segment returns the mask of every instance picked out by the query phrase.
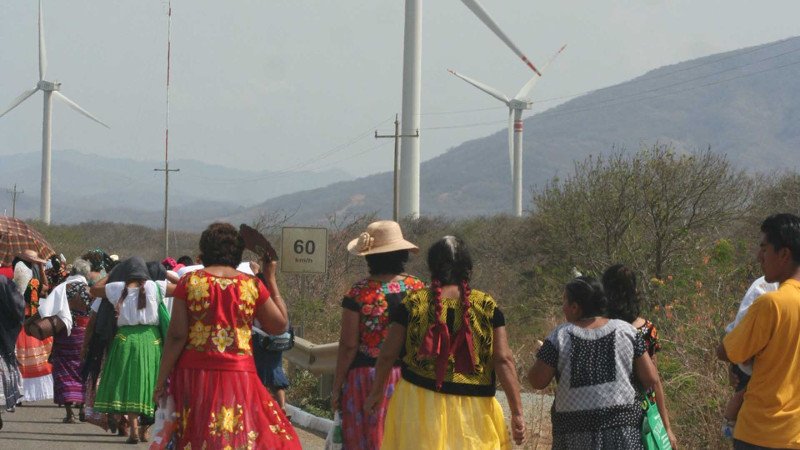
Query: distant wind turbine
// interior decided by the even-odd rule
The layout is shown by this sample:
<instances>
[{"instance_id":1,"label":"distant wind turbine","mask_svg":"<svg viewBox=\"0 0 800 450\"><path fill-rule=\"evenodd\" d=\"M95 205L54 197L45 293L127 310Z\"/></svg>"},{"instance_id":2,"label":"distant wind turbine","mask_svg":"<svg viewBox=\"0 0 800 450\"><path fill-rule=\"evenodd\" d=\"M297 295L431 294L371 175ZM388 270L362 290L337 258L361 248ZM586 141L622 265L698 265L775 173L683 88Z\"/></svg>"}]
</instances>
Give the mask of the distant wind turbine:
<instances>
[{"instance_id":1,"label":"distant wind turbine","mask_svg":"<svg viewBox=\"0 0 800 450\"><path fill-rule=\"evenodd\" d=\"M46 224L50 224L50 197L51 185L50 181L51 167L51 138L52 96L58 98L76 111L107 128L111 128L85 110L76 103L60 93L61 84L57 81L50 82L44 79L47 64L44 38L42 4L42 0L39 0L38 30L39 38L39 80L35 88L24 92L13 101L7 109L0 113L0 117L5 115L38 91L42 91L44 95L43 127L42 136L42 162L40 219Z\"/></svg>"},{"instance_id":2,"label":"distant wind turbine","mask_svg":"<svg viewBox=\"0 0 800 450\"><path fill-rule=\"evenodd\" d=\"M513 195L513 208L515 216L520 217L522 213L522 150L523 132L522 111L531 109L532 102L529 98L529 94L541 76L537 73L520 90L515 97L510 99L498 90L485 84L453 71L448 71L454 75L462 79L507 105L509 109L508 139ZM565 48L565 44L550 58L542 68L543 71Z\"/></svg>"}]
</instances>

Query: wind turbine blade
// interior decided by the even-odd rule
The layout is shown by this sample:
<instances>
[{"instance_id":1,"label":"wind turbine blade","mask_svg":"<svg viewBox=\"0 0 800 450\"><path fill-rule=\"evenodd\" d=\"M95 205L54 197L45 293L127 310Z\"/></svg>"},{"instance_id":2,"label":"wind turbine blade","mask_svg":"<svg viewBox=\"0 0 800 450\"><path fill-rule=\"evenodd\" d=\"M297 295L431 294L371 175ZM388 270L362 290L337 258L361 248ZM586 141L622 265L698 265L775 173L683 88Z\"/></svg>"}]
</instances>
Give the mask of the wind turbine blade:
<instances>
[{"instance_id":1,"label":"wind turbine blade","mask_svg":"<svg viewBox=\"0 0 800 450\"><path fill-rule=\"evenodd\" d=\"M528 99L530 92L540 78L539 76L534 76L522 87L515 97L516 100L524 100ZM551 56L549 60L541 67L543 73L547 67L555 60L566 47L564 44L555 54Z\"/></svg>"},{"instance_id":2,"label":"wind turbine blade","mask_svg":"<svg viewBox=\"0 0 800 450\"><path fill-rule=\"evenodd\" d=\"M514 135L514 113L513 109L509 109L508 130L508 147L509 163L511 182L513 185L514 160L513 162Z\"/></svg>"},{"instance_id":3,"label":"wind turbine blade","mask_svg":"<svg viewBox=\"0 0 800 450\"><path fill-rule=\"evenodd\" d=\"M480 82L458 73L452 70L448 69L448 72L460 78L476 87L481 90L501 101L508 105L510 100L507 96L494 88Z\"/></svg>"},{"instance_id":4,"label":"wind turbine blade","mask_svg":"<svg viewBox=\"0 0 800 450\"><path fill-rule=\"evenodd\" d=\"M45 76L47 64L45 44L43 26L43 21L42 0L39 0L39 18L38 22L39 42L39 81L43 80Z\"/></svg>"},{"instance_id":5,"label":"wind turbine blade","mask_svg":"<svg viewBox=\"0 0 800 450\"><path fill-rule=\"evenodd\" d=\"M522 59L524 63L534 71L537 75L541 76L540 72L533 64L499 27L480 4L479 4L477 0L461 0L488 28L489 28L519 57Z\"/></svg>"},{"instance_id":6,"label":"wind turbine blade","mask_svg":"<svg viewBox=\"0 0 800 450\"><path fill-rule=\"evenodd\" d=\"M111 127L97 118L92 115L77 104L62 94L58 91L53 91L53 95L61 100L73 109L78 112L96 122L106 127L107 128Z\"/></svg>"},{"instance_id":7,"label":"wind turbine blade","mask_svg":"<svg viewBox=\"0 0 800 450\"><path fill-rule=\"evenodd\" d=\"M40 89L35 88L24 92L19 96L13 100L9 107L3 111L0 115L2 117L35 93Z\"/></svg>"}]
</instances>

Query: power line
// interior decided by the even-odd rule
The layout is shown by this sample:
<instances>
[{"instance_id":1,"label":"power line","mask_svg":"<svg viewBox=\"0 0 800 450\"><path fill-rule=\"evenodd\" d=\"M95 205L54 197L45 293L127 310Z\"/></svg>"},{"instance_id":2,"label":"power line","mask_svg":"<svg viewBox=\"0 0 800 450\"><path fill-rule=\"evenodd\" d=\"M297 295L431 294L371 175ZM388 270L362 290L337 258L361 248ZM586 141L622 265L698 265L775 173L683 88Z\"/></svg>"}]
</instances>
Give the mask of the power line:
<instances>
[{"instance_id":1,"label":"power line","mask_svg":"<svg viewBox=\"0 0 800 450\"><path fill-rule=\"evenodd\" d=\"M626 82L627 85L649 82L666 77L672 76L678 73L684 72L695 69L722 61L742 56L764 50L786 43L786 40L776 42L756 47L746 50L734 51L730 54L673 70L650 76L645 76ZM571 94L534 100L535 104L545 103L569 99L600 91L609 87L604 88L593 89ZM505 107L488 107L486 108L478 108L459 110L435 112L426 112L419 115L423 116L447 115L494 110L505 109ZM785 54L785 53L773 56L776 57ZM714 57L706 57L702 59L713 58ZM791 53L797 50L793 50L787 53ZM443 127L439 127L435 129L443 129Z\"/></svg>"},{"instance_id":2,"label":"power line","mask_svg":"<svg viewBox=\"0 0 800 450\"><path fill-rule=\"evenodd\" d=\"M738 66L733 68L721 70L707 74L661 86L638 92L599 101L585 107L592 107L628 98L635 97L645 94L659 91L673 87L678 86L696 81L730 72L737 71L741 69L773 59L793 53L800 52L800 48L797 48L755 61Z\"/></svg>"},{"instance_id":3,"label":"power line","mask_svg":"<svg viewBox=\"0 0 800 450\"><path fill-rule=\"evenodd\" d=\"M719 71L670 84L627 95L602 100L578 109L568 109L560 111L550 110L535 115L539 117L556 117L588 111L607 106L617 106L660 97L666 95L671 95L703 87L707 87L755 75L774 70L782 69L800 63L797 61L744 74L695 86L691 86L684 89L670 91L654 95L641 95L657 92L713 76L741 70L746 67L793 53L800 52L800 48L797 48L732 68ZM505 121L489 121L475 123L432 127L424 128L423 131L464 128L505 123Z\"/></svg>"},{"instance_id":4,"label":"power line","mask_svg":"<svg viewBox=\"0 0 800 450\"><path fill-rule=\"evenodd\" d=\"M366 131L357 135L349 140L313 157L282 170L265 175L248 178L222 179L206 179L205 182L219 184L232 183L251 182L293 174L295 172L326 159L337 153L345 150L360 141L372 135L373 131L378 127L392 120L392 115L386 119L376 124ZM375 148L371 148L358 153L352 156L357 156ZM326 164L334 164L339 161L334 161Z\"/></svg>"},{"instance_id":5,"label":"power line","mask_svg":"<svg viewBox=\"0 0 800 450\"><path fill-rule=\"evenodd\" d=\"M554 111L552 110L543 112L537 115L537 117L543 116L547 118L573 114L588 111L602 107L614 107L626 104L633 103L644 100L649 100L668 95L672 95L704 87L708 87L739 79L748 77L775 70L777 70L800 64L800 60L785 64L728 78L723 80L719 80L696 86L691 86L683 89L666 92L641 98L635 98L630 100L608 104L594 104L584 108L560 111Z\"/></svg>"}]
</instances>

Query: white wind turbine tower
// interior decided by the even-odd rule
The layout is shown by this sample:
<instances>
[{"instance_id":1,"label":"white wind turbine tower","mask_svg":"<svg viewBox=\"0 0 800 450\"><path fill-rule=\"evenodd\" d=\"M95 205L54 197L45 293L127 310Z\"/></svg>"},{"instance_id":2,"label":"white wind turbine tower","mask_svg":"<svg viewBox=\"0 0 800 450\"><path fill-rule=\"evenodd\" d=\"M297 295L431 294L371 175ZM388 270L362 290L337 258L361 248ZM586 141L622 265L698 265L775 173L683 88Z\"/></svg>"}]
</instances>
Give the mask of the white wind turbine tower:
<instances>
[{"instance_id":1,"label":"white wind turbine tower","mask_svg":"<svg viewBox=\"0 0 800 450\"><path fill-rule=\"evenodd\" d=\"M522 112L531 108L532 102L529 98L529 94L540 77L539 72L526 83L514 97L510 99L498 90L485 84L449 69L449 72L506 104L509 109L508 140L513 196L513 208L515 216L521 217L522 213L522 151L523 131ZM550 58L542 68L542 72L565 48L565 44Z\"/></svg>"},{"instance_id":2,"label":"white wind turbine tower","mask_svg":"<svg viewBox=\"0 0 800 450\"><path fill-rule=\"evenodd\" d=\"M39 43L39 80L35 88L24 92L14 100L7 109L0 113L0 117L5 115L38 91L42 91L44 100L42 143L41 205L40 210L40 218L45 224L50 224L50 192L51 156L51 133L52 101L53 95L78 112L92 120L110 129L110 127L89 113L74 102L59 92L62 84L57 81L48 81L44 80L47 63L46 58L43 24L42 1L40 0L39 5L38 27Z\"/></svg>"},{"instance_id":3,"label":"white wind turbine tower","mask_svg":"<svg viewBox=\"0 0 800 450\"><path fill-rule=\"evenodd\" d=\"M422 69L421 60L422 43L421 38L421 28L422 0L405 0L405 11L402 98L402 135L414 135L420 128L421 80ZM402 139L400 149L399 216L418 218L420 210L420 138ZM507 36L503 33L477 0L461 0L465 5L484 23L529 67L538 74L538 70Z\"/></svg>"}]
</instances>

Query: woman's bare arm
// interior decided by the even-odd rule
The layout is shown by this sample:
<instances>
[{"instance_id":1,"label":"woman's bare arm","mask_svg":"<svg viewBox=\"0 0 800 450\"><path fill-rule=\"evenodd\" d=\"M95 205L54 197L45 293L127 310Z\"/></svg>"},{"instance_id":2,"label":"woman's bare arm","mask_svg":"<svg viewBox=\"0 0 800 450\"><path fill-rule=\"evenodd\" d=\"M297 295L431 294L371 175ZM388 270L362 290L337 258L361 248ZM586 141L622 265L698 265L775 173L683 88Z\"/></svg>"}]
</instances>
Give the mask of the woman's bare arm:
<instances>
[{"instance_id":1,"label":"woman's bare arm","mask_svg":"<svg viewBox=\"0 0 800 450\"><path fill-rule=\"evenodd\" d=\"M335 375L332 387L331 402L331 406L334 411L338 410L340 406L339 401L343 384L350 366L355 358L357 351L359 337L358 336L359 314L349 309L343 308L342 313L341 327Z\"/></svg>"},{"instance_id":2,"label":"woman's bare arm","mask_svg":"<svg viewBox=\"0 0 800 450\"><path fill-rule=\"evenodd\" d=\"M397 323L392 323L389 328L388 334L382 345L381 350L375 368L375 379L373 383L372 388L365 402L364 409L366 414L373 414L376 407L383 397L385 386L388 380L389 374L402 349L405 344L406 334L406 327Z\"/></svg>"},{"instance_id":3,"label":"woman's bare arm","mask_svg":"<svg viewBox=\"0 0 800 450\"><path fill-rule=\"evenodd\" d=\"M512 416L511 420L512 428L512 435L516 444L521 445L524 439L525 433L525 424L520 393L520 385L517 376L514 358L508 343L506 330L505 326L494 328L493 337L493 363L495 372L505 393Z\"/></svg>"},{"instance_id":4,"label":"woman's bare arm","mask_svg":"<svg viewBox=\"0 0 800 450\"><path fill-rule=\"evenodd\" d=\"M185 346L188 336L188 312L186 303L183 299L175 297L173 301L171 317L167 335L164 339L164 344L162 357L157 381L155 387L154 398L157 403L159 399L164 393L164 389L166 381L178 360Z\"/></svg>"}]
</instances>

